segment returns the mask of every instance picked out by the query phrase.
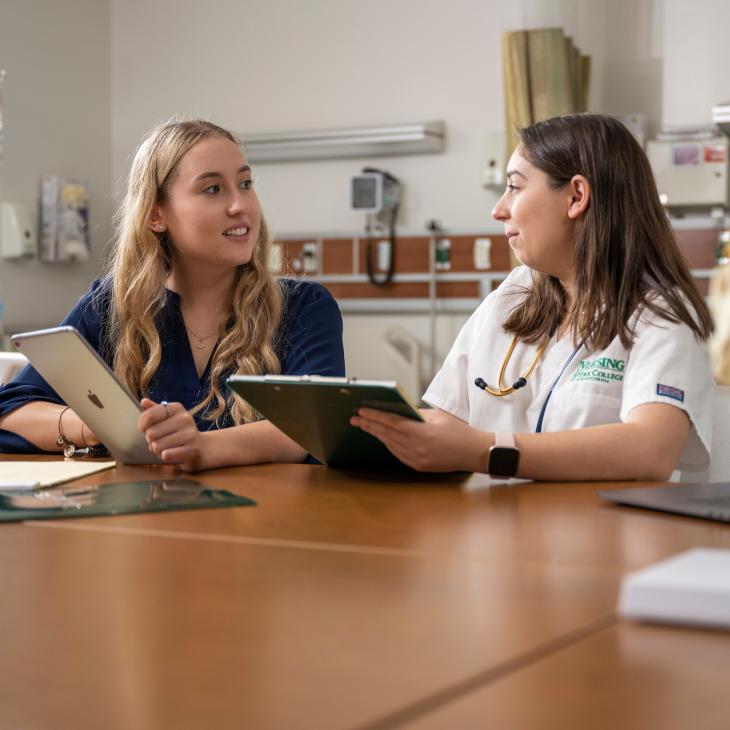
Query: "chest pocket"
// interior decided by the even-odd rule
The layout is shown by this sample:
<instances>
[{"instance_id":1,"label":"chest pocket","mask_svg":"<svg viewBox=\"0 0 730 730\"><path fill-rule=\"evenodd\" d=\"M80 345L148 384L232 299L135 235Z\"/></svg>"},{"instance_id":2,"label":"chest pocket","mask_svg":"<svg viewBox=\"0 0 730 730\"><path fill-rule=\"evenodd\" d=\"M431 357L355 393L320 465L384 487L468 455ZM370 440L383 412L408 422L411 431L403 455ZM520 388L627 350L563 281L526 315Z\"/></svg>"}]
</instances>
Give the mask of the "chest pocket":
<instances>
[{"instance_id":1,"label":"chest pocket","mask_svg":"<svg viewBox=\"0 0 730 730\"><path fill-rule=\"evenodd\" d=\"M599 389L583 384L578 388L576 383L569 383L566 388L556 389L548 405L543 426L543 431L552 431L576 429L592 426L619 423L622 400L621 396L622 390L621 384L616 384L610 389Z\"/></svg>"}]
</instances>

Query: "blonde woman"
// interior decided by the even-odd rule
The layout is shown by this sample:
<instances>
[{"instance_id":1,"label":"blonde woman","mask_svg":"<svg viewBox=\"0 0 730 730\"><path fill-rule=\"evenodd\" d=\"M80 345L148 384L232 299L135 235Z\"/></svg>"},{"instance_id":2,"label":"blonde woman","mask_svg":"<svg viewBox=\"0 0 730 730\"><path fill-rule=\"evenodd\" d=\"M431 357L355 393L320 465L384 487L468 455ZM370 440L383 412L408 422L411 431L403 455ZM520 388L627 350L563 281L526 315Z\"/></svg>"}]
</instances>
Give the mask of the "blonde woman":
<instances>
[{"instance_id":1,"label":"blonde woman","mask_svg":"<svg viewBox=\"0 0 730 730\"><path fill-rule=\"evenodd\" d=\"M141 398L143 410L138 423L152 450L164 460L190 471L231 465L276 461L302 461L306 452L266 421L257 420L247 403L228 393L223 380L229 375L266 373L344 375L341 316L334 300L324 288L314 283L277 280L267 269L271 240L253 184L252 172L236 139L227 131L203 120L166 123L152 132L139 147L132 166L126 195L118 214L113 256L107 275L93 285L62 323L75 326L107 361L124 384ZM64 440L80 447L97 445L98 440L30 365L14 381L0 390L0 450L7 452L59 452Z\"/></svg>"}]
</instances>

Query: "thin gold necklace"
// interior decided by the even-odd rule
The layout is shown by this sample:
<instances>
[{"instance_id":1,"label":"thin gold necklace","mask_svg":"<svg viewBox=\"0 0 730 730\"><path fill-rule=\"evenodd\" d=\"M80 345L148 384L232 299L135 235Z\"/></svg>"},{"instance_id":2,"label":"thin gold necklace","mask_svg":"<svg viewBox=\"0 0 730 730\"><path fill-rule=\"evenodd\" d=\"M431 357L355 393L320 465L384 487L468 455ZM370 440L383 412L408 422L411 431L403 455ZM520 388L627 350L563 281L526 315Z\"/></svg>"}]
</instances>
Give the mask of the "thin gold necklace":
<instances>
[{"instance_id":1,"label":"thin gold necklace","mask_svg":"<svg viewBox=\"0 0 730 730\"><path fill-rule=\"evenodd\" d=\"M206 341L217 335L219 333L217 331L210 334L206 336L201 336L192 331L185 323L186 332L190 335L199 342L192 342L194 348L200 350L204 350L206 347Z\"/></svg>"}]
</instances>

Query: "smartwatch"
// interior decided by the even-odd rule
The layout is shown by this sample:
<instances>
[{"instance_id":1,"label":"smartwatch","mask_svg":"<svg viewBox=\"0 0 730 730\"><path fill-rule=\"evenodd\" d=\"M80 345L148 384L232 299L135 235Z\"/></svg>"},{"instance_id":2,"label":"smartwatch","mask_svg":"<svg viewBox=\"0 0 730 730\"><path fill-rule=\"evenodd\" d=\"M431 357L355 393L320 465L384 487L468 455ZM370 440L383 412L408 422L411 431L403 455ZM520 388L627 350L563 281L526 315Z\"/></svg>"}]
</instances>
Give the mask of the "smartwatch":
<instances>
[{"instance_id":1,"label":"smartwatch","mask_svg":"<svg viewBox=\"0 0 730 730\"><path fill-rule=\"evenodd\" d=\"M513 433L495 433L495 441L493 446L489 450L488 467L487 471L490 476L507 477L514 477L518 471L520 452L517 446Z\"/></svg>"}]
</instances>

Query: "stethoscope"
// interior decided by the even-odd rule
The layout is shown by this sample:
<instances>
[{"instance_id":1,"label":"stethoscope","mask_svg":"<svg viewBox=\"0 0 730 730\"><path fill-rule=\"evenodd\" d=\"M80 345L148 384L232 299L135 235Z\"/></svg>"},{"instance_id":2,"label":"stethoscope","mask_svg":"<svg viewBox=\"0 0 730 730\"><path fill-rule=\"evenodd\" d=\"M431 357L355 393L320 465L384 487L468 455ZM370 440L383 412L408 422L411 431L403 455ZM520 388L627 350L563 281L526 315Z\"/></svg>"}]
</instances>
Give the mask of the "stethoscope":
<instances>
[{"instance_id":1,"label":"stethoscope","mask_svg":"<svg viewBox=\"0 0 730 730\"><path fill-rule=\"evenodd\" d=\"M503 380L506 369L518 341L518 336L514 335L502 363L498 377L498 384L496 388L492 388L480 377L476 378L475 383L477 387L494 396L499 397L505 396L527 385L527 380L532 373L543 354L551 336L546 337L539 347L537 353L530 366L523 376L519 377L511 386L505 387Z\"/></svg>"},{"instance_id":2,"label":"stethoscope","mask_svg":"<svg viewBox=\"0 0 730 730\"><path fill-rule=\"evenodd\" d=\"M476 387L496 397L503 397L526 386L527 380L534 370L542 356L553 333L550 334L541 343L535 356L527 371L510 386L505 386L503 380L506 369L518 341L518 335L514 336L506 353L499 372L497 388L490 387L483 378L477 377L474 382ZM537 433L541 432L544 418L547 407L554 390L572 361L585 344L582 340L579 345L575 348L566 361L552 384L544 401L539 415L535 431Z\"/></svg>"}]
</instances>

